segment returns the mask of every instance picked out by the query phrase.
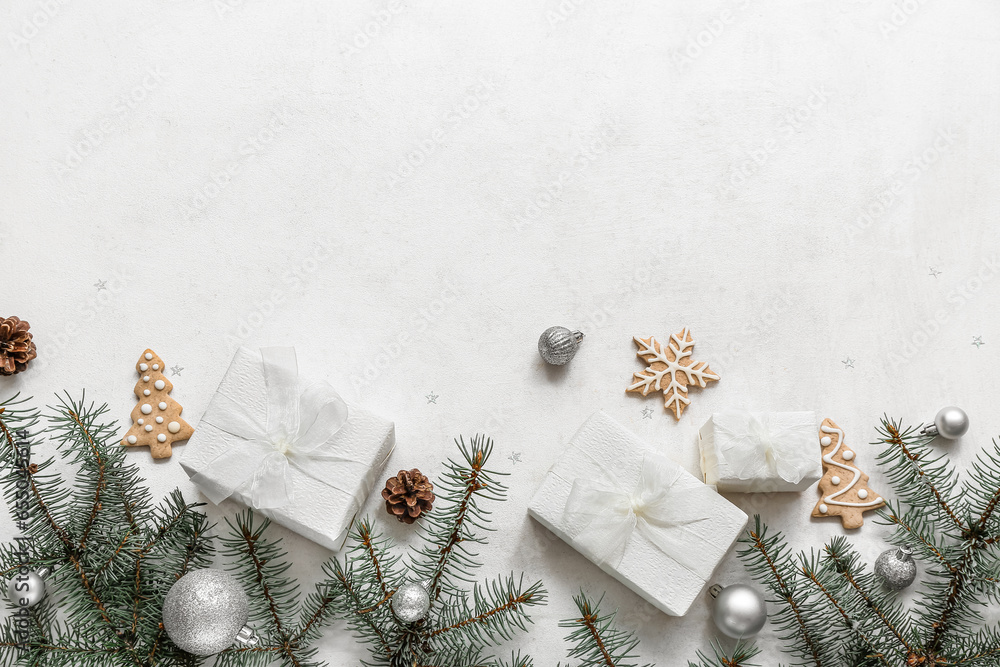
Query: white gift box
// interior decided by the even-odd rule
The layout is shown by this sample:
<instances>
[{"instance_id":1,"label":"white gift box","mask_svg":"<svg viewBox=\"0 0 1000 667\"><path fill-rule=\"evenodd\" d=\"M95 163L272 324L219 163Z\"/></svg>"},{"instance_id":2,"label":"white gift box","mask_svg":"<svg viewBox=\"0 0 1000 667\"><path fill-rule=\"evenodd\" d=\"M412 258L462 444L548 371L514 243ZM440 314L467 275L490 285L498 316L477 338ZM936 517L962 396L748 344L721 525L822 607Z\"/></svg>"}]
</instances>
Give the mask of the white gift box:
<instances>
[{"instance_id":1,"label":"white gift box","mask_svg":"<svg viewBox=\"0 0 1000 667\"><path fill-rule=\"evenodd\" d=\"M356 515L378 479L395 443L393 423L355 406L348 406L326 382L308 382L299 378L293 348L265 348L257 352L240 347L187 446L181 466L211 501L217 504L228 497L319 544L335 551L342 547Z\"/></svg>"},{"instance_id":2,"label":"white gift box","mask_svg":"<svg viewBox=\"0 0 1000 667\"><path fill-rule=\"evenodd\" d=\"M529 505L529 514L604 570L657 608L677 617L686 613L745 527L747 516L741 510L673 462L653 450L603 412L598 412L584 423L549 472Z\"/></svg>"},{"instance_id":3,"label":"white gift box","mask_svg":"<svg viewBox=\"0 0 1000 667\"><path fill-rule=\"evenodd\" d=\"M725 492L783 492L803 490L819 480L823 474L820 453L817 444L817 426L814 412L786 412L772 413L729 411L717 413L699 430L699 443L704 481Z\"/></svg>"}]
</instances>

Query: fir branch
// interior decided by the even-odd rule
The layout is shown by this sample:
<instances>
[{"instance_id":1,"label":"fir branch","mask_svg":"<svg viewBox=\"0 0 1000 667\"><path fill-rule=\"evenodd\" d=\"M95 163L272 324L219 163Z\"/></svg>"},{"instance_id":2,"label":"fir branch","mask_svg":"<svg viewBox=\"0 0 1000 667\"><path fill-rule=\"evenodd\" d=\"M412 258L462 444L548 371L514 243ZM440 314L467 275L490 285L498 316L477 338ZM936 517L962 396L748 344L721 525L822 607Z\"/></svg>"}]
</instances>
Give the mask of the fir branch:
<instances>
[{"instance_id":1,"label":"fir branch","mask_svg":"<svg viewBox=\"0 0 1000 667\"><path fill-rule=\"evenodd\" d=\"M447 462L443 481L436 486L437 506L420 532L428 544L419 551L420 557L410 566L421 581L428 581L432 599L438 600L444 590L457 588L458 582L471 582L471 572L479 566L475 559L479 555L468 550L466 544L485 543L484 539L475 535L473 528L488 530L489 514L477 505L480 498L503 501L507 489L495 479L504 473L488 471L485 467L493 449L492 439L476 435L468 447L460 437L457 442L464 463Z\"/></svg>"},{"instance_id":2,"label":"fir branch","mask_svg":"<svg viewBox=\"0 0 1000 667\"><path fill-rule=\"evenodd\" d=\"M473 590L474 605L470 608L463 598L456 599L446 606L440 617L437 629L427 633L426 638L430 640L458 632L461 636L460 641L474 640L483 643L494 643L498 638L511 639L513 629L526 630L525 624L529 619L524 608L545 603L546 594L539 581L524 589L523 575L517 582L512 574L505 579L499 579L486 587L476 586Z\"/></svg>"},{"instance_id":3,"label":"fir branch","mask_svg":"<svg viewBox=\"0 0 1000 667\"><path fill-rule=\"evenodd\" d=\"M80 536L78 549L82 550L86 548L86 543L101 508L101 498L106 486L105 462L92 436L80 418L78 413L71 409L66 411L79 428L80 435L89 445L90 453L94 460L97 476L94 486L94 498L91 510Z\"/></svg>"},{"instance_id":4,"label":"fir branch","mask_svg":"<svg viewBox=\"0 0 1000 667\"><path fill-rule=\"evenodd\" d=\"M105 667L110 664L134 667L194 666L199 660L166 641L158 614L174 572L205 564L211 548L204 534L207 519L177 493L170 496L161 509L151 510L148 490L143 487L136 467L127 463L114 423L102 421L108 407L73 400L66 394L47 412L44 433L53 439L63 459L78 470L74 480L67 485L65 471L52 473L53 458L29 465L18 455L16 438L26 418L7 408L0 415L0 457L8 473L2 477L7 501L16 507L18 482L27 486L29 516L23 528L31 543L25 564L55 568L45 581L50 595L28 611L32 622L27 646L10 664L48 666L71 664L83 667ZM0 563L9 568L17 564L11 546L0 549ZM60 600L60 622L49 600Z\"/></svg>"},{"instance_id":5,"label":"fir branch","mask_svg":"<svg viewBox=\"0 0 1000 667\"><path fill-rule=\"evenodd\" d=\"M28 423L35 425L40 417L38 412L11 411L10 405L22 405L25 401L17 401L18 395L16 395L0 407L4 412L0 414L0 430L5 444L2 454L4 460L11 469L11 478L15 473L27 479L35 508L42 514L46 522L62 543L65 549L72 550L74 546L66 531L56 519L42 495L35 481L34 475L21 465L19 459L17 442L11 431L26 430ZM12 428L8 427L6 422L12 419L20 423ZM8 490L8 505L14 506L10 491Z\"/></svg>"},{"instance_id":6,"label":"fir branch","mask_svg":"<svg viewBox=\"0 0 1000 667\"><path fill-rule=\"evenodd\" d=\"M376 643L376 648L373 652L386 658L386 665L392 658L393 650L388 637L374 620L367 614L359 611L364 603L353 582L348 570L343 569L339 562L334 561L329 565L332 576L331 580L339 586L340 598L343 609L342 614L346 619L349 626L358 638Z\"/></svg>"},{"instance_id":7,"label":"fir branch","mask_svg":"<svg viewBox=\"0 0 1000 667\"><path fill-rule=\"evenodd\" d=\"M915 426L902 431L899 422L890 420L886 416L878 430L879 439L874 444L882 444L888 447L876 457L879 464L887 469L886 474L897 495L910 506L933 509L949 519L952 524L961 531L967 530L966 524L959 516L960 509L953 508L951 498L957 482L954 471L944 456L934 456L928 445L935 436L922 435Z\"/></svg>"},{"instance_id":8,"label":"fir branch","mask_svg":"<svg viewBox=\"0 0 1000 667\"><path fill-rule=\"evenodd\" d=\"M869 655L877 661L879 665L889 666L889 664L883 655L874 649L875 643L874 637L858 626L838 597L824 581L824 577L821 577L822 568L818 565L818 558L814 551L810 557L800 554L799 558L802 563L802 572L825 599L828 604L838 613L843 622L840 627L845 630L855 632L859 637L863 646L869 649Z\"/></svg>"},{"instance_id":9,"label":"fir branch","mask_svg":"<svg viewBox=\"0 0 1000 667\"><path fill-rule=\"evenodd\" d=\"M825 556L830 567L830 573L846 582L853 594L897 643L894 653L901 657L914 653L914 647L903 635L909 633L899 605L891 603L887 595L874 592L875 583L873 577L862 573L858 555L848 548L846 540L839 535L824 547ZM855 620L850 625L855 626L859 622ZM874 649L874 643L865 648Z\"/></svg>"},{"instance_id":10,"label":"fir branch","mask_svg":"<svg viewBox=\"0 0 1000 667\"><path fill-rule=\"evenodd\" d=\"M772 615L772 621L785 633L780 639L790 642L789 651L817 667L829 667L837 663L832 646L823 642L822 627L829 629L830 625L824 618L819 607L811 602L806 594L799 590L796 579L800 570L790 553L782 535L778 533L769 538L759 515L755 515L755 525L741 541L746 547L738 554L756 580L766 585L774 596L770 603L777 605L779 610Z\"/></svg>"},{"instance_id":11,"label":"fir branch","mask_svg":"<svg viewBox=\"0 0 1000 667\"><path fill-rule=\"evenodd\" d=\"M504 663L484 653L484 648L512 638L516 632L525 630L530 620L527 611L531 606L544 603L545 593L539 582L527 586L512 575L483 585L475 584L470 594L461 584L468 581L479 564L469 545L487 543L477 530L489 530L489 513L480 502L505 500L505 488L497 480L499 474L486 469L493 441L477 435L467 447L462 437L455 441L462 456L460 461L446 461L443 479L436 484L437 501L434 511L427 514L420 531L423 543L409 559L407 573L396 572L400 557L391 555L391 543L375 530L367 519L357 522L349 537L351 545L343 562L334 559L324 566L328 579L322 585L330 592L334 614L344 619L354 636L369 645L370 659L362 664L377 667L496 667ZM427 586L431 604L427 616L411 624L396 619L391 602L396 592L405 581L419 582ZM530 659L518 657L517 665L530 665Z\"/></svg>"},{"instance_id":12,"label":"fir branch","mask_svg":"<svg viewBox=\"0 0 1000 667\"><path fill-rule=\"evenodd\" d=\"M230 529L229 535L223 538L223 553L237 561L232 567L234 573L247 590L251 609L251 620L267 626L271 646L280 647L280 655L288 664L298 667L306 660L304 655L299 656L299 643L294 640L295 634L286 615L290 613L288 609L296 603L298 596L298 585L285 575L291 563L282 559L285 555L276 542L264 538L264 534L271 522L266 518L255 525L255 515L252 510L246 510L236 516L235 520L226 519Z\"/></svg>"},{"instance_id":13,"label":"fir branch","mask_svg":"<svg viewBox=\"0 0 1000 667\"><path fill-rule=\"evenodd\" d=\"M636 659L635 651L639 643L634 633L618 629L614 622L618 610L602 616L600 607L603 597L594 602L582 591L573 598L580 616L560 622L560 627L569 628L573 631L565 639L573 644L567 653L570 658L581 661L579 667L636 667L636 663L630 661Z\"/></svg>"},{"instance_id":14,"label":"fir branch","mask_svg":"<svg viewBox=\"0 0 1000 667\"><path fill-rule=\"evenodd\" d=\"M771 551L778 551L773 568L759 554L769 546L764 539L752 545L753 551L740 553L757 579L768 583L778 594L774 602L785 607L771 618L787 631L811 624L821 650L829 644L822 627L807 619L802 625L798 620L818 617L845 629L839 660L823 661L826 665L909 665L923 667L944 667L1000 664L1000 626L983 627L983 607L991 600L1000 601L1000 556L992 549L1000 540L1000 449L995 441L975 459L968 479L959 487L959 477L947 459L930 449L931 438L885 417L876 444L886 445L878 459L899 499L879 511L882 522L895 528L891 542L912 547L915 558L924 564L922 590L908 615L893 593L880 585L874 574L869 573L843 537L834 538L824 549L823 563L800 556L803 576L833 616L816 607L808 595L792 590L786 595L777 579L780 572L792 581L784 543L772 540ZM789 651L803 653L802 637L794 632L782 639L789 642Z\"/></svg>"},{"instance_id":15,"label":"fir branch","mask_svg":"<svg viewBox=\"0 0 1000 667\"><path fill-rule=\"evenodd\" d=\"M880 523L894 526L898 528L897 534L902 533L903 538L902 542L912 547L918 552L930 557L949 572L954 572L956 567L945 553L946 547L941 547L935 544L927 528L919 515L903 511L901 506L890 501L886 501L886 506L879 510Z\"/></svg>"},{"instance_id":16,"label":"fir branch","mask_svg":"<svg viewBox=\"0 0 1000 667\"><path fill-rule=\"evenodd\" d=\"M698 662L688 662L688 667L758 667L758 663L749 662L760 654L760 649L749 643L739 641L730 652L725 651L721 644L713 641L712 648L713 654L710 656L700 651L697 654Z\"/></svg>"},{"instance_id":17,"label":"fir branch","mask_svg":"<svg viewBox=\"0 0 1000 667\"><path fill-rule=\"evenodd\" d=\"M380 560L381 556L376 550L376 538L374 538L370 524L363 521L359 527L359 531L361 546L374 574L375 579L383 594L384 598L388 599L392 592L386 583Z\"/></svg>"}]
</instances>

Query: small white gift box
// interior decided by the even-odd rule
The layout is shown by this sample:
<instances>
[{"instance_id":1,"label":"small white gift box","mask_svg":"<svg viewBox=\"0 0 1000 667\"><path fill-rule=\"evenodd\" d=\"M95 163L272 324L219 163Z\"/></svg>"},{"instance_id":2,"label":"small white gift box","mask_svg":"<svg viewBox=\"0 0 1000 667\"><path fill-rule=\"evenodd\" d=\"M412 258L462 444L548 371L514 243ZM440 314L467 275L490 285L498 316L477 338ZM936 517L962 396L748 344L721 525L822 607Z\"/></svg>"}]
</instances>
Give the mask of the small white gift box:
<instances>
[{"instance_id":1,"label":"small white gift box","mask_svg":"<svg viewBox=\"0 0 1000 667\"><path fill-rule=\"evenodd\" d=\"M731 411L717 413L699 430L699 443L704 481L725 492L783 492L803 490L819 480L823 474L817 441L817 427L814 412L790 412L770 413Z\"/></svg>"},{"instance_id":2,"label":"small white gift box","mask_svg":"<svg viewBox=\"0 0 1000 667\"><path fill-rule=\"evenodd\" d=\"M603 412L597 412L579 430L557 462L552 466L529 506L530 515L601 568L663 612L677 617L686 613L744 528L748 517L741 510L673 462L653 450Z\"/></svg>"},{"instance_id":3,"label":"small white gift box","mask_svg":"<svg viewBox=\"0 0 1000 667\"><path fill-rule=\"evenodd\" d=\"M181 466L213 504L229 498L250 507L286 527L333 551L342 547L353 520L378 479L394 445L394 424L357 407L347 405L328 382L306 382L299 378L294 348L264 348L257 352L240 347L185 450Z\"/></svg>"}]
</instances>

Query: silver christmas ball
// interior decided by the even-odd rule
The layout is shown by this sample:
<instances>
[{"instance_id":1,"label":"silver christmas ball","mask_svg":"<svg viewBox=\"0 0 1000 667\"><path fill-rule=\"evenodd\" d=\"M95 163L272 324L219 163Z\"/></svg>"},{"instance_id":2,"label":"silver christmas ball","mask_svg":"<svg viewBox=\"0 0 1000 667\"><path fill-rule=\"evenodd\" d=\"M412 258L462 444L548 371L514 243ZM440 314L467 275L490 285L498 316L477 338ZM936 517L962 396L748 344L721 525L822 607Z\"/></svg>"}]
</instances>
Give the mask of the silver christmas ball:
<instances>
[{"instance_id":1,"label":"silver christmas ball","mask_svg":"<svg viewBox=\"0 0 1000 667\"><path fill-rule=\"evenodd\" d=\"M402 623L413 623L426 617L430 608L430 599L428 590L424 585L414 582L409 582L400 586L392 597L390 602L392 611Z\"/></svg>"},{"instance_id":2,"label":"silver christmas ball","mask_svg":"<svg viewBox=\"0 0 1000 667\"><path fill-rule=\"evenodd\" d=\"M538 343L538 351L543 360L552 365L563 365L569 362L575 355L584 336L581 331L572 331L562 326L554 326L545 330L540 337Z\"/></svg>"},{"instance_id":3,"label":"silver christmas ball","mask_svg":"<svg viewBox=\"0 0 1000 667\"><path fill-rule=\"evenodd\" d=\"M230 647L247 622L248 616L248 604L244 593L238 582L226 572L215 569L202 569L188 573L175 582L165 597L162 615L163 625L170 639L184 651L200 656L212 655Z\"/></svg>"},{"instance_id":4,"label":"silver christmas ball","mask_svg":"<svg viewBox=\"0 0 1000 667\"><path fill-rule=\"evenodd\" d=\"M20 572L9 580L7 590L8 599L16 606L24 608L32 607L42 600L46 594L46 585L43 577L49 572L44 567L40 572L30 571L24 573Z\"/></svg>"},{"instance_id":5,"label":"silver christmas ball","mask_svg":"<svg viewBox=\"0 0 1000 667\"><path fill-rule=\"evenodd\" d=\"M969 419L967 415L961 408L954 406L948 406L940 410L935 417L934 424L937 430L938 435L944 438L952 440L960 437L968 431L969 425Z\"/></svg>"},{"instance_id":6,"label":"silver christmas ball","mask_svg":"<svg viewBox=\"0 0 1000 667\"><path fill-rule=\"evenodd\" d=\"M728 637L736 639L752 637L762 629L767 619L766 605L763 595L753 587L743 584L735 584L724 588L716 585L709 591L715 599L713 610L713 619L718 629Z\"/></svg>"},{"instance_id":7,"label":"silver christmas ball","mask_svg":"<svg viewBox=\"0 0 1000 667\"><path fill-rule=\"evenodd\" d=\"M877 558L874 567L874 571L887 587L893 590L901 590L912 584L916 576L916 564L912 557L912 550L906 547L898 547L884 552Z\"/></svg>"}]
</instances>

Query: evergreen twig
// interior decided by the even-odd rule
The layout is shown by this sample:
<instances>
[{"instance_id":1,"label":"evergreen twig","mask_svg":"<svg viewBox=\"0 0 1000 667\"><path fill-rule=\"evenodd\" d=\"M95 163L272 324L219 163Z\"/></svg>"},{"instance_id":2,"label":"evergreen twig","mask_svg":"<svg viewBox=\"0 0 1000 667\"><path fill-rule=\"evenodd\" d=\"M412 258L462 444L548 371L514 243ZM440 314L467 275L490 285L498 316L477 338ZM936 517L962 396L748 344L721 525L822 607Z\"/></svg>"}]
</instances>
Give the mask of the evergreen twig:
<instances>
[{"instance_id":1,"label":"evergreen twig","mask_svg":"<svg viewBox=\"0 0 1000 667\"><path fill-rule=\"evenodd\" d=\"M492 449L491 440L477 436L467 445L461 438L457 442L462 460L446 462L443 478L436 486L437 503L421 532L424 544L412 553L405 572L400 569L400 557L392 555L392 544L366 520L359 521L351 532L349 549L344 561L332 560L323 568L329 577L323 584L332 596L337 615L345 619L351 632L369 647L369 659L363 663L374 667L477 667L500 664L486 650L526 629L530 619L526 610L545 601L545 592L540 583L526 584L523 577L505 576L483 585L474 584L470 593L464 587L480 564L470 546L487 542L478 531L489 531L489 514L481 502L505 500L506 489L498 480L499 474L486 468ZM390 603L400 586L408 581L421 583L427 588L432 605L426 618L413 624L400 623L393 614ZM521 666L528 658L519 658Z\"/></svg>"},{"instance_id":2,"label":"evergreen twig","mask_svg":"<svg viewBox=\"0 0 1000 667\"><path fill-rule=\"evenodd\" d=\"M907 612L894 593L882 586L843 537L835 537L818 554L792 556L782 535L768 536L760 517L744 539L745 548L739 553L754 576L771 590L772 619L783 633L784 648L802 663L819 667L852 667L875 665L927 667L1000 666L1000 625L984 626L983 608L991 600L1000 600L1000 563L992 548L1000 538L1000 446L994 441L973 463L969 477L962 481L945 456L935 453L931 444L934 438L920 432L920 427L903 428L899 422L883 418L876 443L885 447L877 458L897 498L879 511L879 521L895 528L892 542L910 547L922 565L922 581L917 600ZM724 665L721 660L705 664Z\"/></svg>"}]
</instances>

